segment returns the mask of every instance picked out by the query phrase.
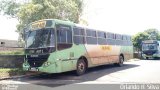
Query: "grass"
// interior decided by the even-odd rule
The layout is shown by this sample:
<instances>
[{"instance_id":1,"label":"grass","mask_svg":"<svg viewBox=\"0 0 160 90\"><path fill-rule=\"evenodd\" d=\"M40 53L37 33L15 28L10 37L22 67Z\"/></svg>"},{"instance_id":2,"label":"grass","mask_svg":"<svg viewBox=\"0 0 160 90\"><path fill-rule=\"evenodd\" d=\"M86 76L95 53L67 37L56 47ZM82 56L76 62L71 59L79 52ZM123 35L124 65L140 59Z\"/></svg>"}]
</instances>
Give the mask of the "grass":
<instances>
[{"instance_id":1,"label":"grass","mask_svg":"<svg viewBox=\"0 0 160 90\"><path fill-rule=\"evenodd\" d=\"M24 55L24 50L17 50L15 51L0 51L0 55Z\"/></svg>"},{"instance_id":2,"label":"grass","mask_svg":"<svg viewBox=\"0 0 160 90\"><path fill-rule=\"evenodd\" d=\"M20 68L0 68L0 79L13 76L23 75L27 72L25 72Z\"/></svg>"},{"instance_id":3,"label":"grass","mask_svg":"<svg viewBox=\"0 0 160 90\"><path fill-rule=\"evenodd\" d=\"M25 72L21 69L23 68L0 68L0 73L5 72L18 74L23 74Z\"/></svg>"},{"instance_id":4,"label":"grass","mask_svg":"<svg viewBox=\"0 0 160 90\"><path fill-rule=\"evenodd\" d=\"M133 59L128 60L125 62L137 61L141 60L137 58L133 58Z\"/></svg>"}]
</instances>

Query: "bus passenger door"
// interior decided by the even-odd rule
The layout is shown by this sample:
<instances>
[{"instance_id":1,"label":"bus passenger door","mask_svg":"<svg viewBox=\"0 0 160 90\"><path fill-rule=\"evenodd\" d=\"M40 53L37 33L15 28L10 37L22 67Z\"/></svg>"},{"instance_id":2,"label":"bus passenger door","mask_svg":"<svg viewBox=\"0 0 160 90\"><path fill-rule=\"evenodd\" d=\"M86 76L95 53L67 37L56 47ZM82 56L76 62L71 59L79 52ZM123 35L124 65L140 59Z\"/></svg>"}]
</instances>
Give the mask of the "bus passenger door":
<instances>
[{"instance_id":1,"label":"bus passenger door","mask_svg":"<svg viewBox=\"0 0 160 90\"><path fill-rule=\"evenodd\" d=\"M62 72L67 71L73 70L73 61L72 63L71 57L75 56L74 55L72 48L73 44L72 43L72 30L71 26L59 24L57 26L56 24L57 34L57 58L60 58L61 62L61 66L60 64Z\"/></svg>"}]
</instances>

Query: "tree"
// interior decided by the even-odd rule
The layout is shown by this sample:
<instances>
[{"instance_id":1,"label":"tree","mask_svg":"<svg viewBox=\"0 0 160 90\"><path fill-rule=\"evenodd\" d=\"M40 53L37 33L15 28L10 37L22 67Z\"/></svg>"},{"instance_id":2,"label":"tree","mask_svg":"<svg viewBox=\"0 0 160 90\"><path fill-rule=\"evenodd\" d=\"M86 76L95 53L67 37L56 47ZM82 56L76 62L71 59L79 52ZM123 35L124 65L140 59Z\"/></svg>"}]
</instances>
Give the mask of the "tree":
<instances>
[{"instance_id":1,"label":"tree","mask_svg":"<svg viewBox=\"0 0 160 90\"><path fill-rule=\"evenodd\" d=\"M13 0L2 0L0 3L0 12L2 12L6 15L8 15L13 18L16 18L17 17L16 13L17 15L19 8L21 5L20 3L16 2Z\"/></svg>"},{"instance_id":2,"label":"tree","mask_svg":"<svg viewBox=\"0 0 160 90\"><path fill-rule=\"evenodd\" d=\"M148 34L149 34L148 40L149 39L150 40L160 40L160 34L158 30L153 28L154 29L148 29L143 32L146 32Z\"/></svg>"},{"instance_id":3,"label":"tree","mask_svg":"<svg viewBox=\"0 0 160 90\"><path fill-rule=\"evenodd\" d=\"M30 0L26 2L16 2L16 0L4 0L0 2L0 11L4 13L5 15L9 15L10 16L18 19L19 23L17 26L17 30L16 30L20 35L21 36L22 31L24 27L28 24L37 20L44 19L54 18L64 20L69 20L74 22L77 23L79 22L79 18L82 13L83 7L83 0Z\"/></svg>"},{"instance_id":4,"label":"tree","mask_svg":"<svg viewBox=\"0 0 160 90\"><path fill-rule=\"evenodd\" d=\"M141 32L139 33L138 33L132 37L133 45L138 51L141 50L141 42L145 40L148 40L149 35L145 32Z\"/></svg>"},{"instance_id":5,"label":"tree","mask_svg":"<svg viewBox=\"0 0 160 90\"><path fill-rule=\"evenodd\" d=\"M147 40L160 40L160 34L158 30L156 29L148 29L143 32L138 33L132 37L133 44L136 49L138 49L138 51L141 50L141 45L142 41Z\"/></svg>"}]
</instances>

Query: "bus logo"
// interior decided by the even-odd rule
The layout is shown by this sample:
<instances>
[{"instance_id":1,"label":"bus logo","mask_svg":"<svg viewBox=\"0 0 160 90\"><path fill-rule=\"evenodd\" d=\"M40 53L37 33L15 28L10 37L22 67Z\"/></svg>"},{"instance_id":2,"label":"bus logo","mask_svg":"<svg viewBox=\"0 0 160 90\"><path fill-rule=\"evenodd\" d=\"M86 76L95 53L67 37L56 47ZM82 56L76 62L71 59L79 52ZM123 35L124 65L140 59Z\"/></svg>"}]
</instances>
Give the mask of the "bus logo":
<instances>
[{"instance_id":1,"label":"bus logo","mask_svg":"<svg viewBox=\"0 0 160 90\"><path fill-rule=\"evenodd\" d=\"M38 57L38 55L31 55L31 57Z\"/></svg>"},{"instance_id":2,"label":"bus logo","mask_svg":"<svg viewBox=\"0 0 160 90\"><path fill-rule=\"evenodd\" d=\"M101 49L105 51L110 51L111 50L111 46L101 46Z\"/></svg>"}]
</instances>

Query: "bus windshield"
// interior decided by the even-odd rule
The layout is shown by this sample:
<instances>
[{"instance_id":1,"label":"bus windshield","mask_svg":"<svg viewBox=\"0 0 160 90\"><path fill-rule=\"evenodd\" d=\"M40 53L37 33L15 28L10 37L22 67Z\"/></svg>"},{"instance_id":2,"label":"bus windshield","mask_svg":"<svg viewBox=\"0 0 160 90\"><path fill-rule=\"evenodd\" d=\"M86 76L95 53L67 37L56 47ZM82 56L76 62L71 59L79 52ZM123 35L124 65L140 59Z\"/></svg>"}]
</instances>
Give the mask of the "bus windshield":
<instances>
[{"instance_id":1,"label":"bus windshield","mask_svg":"<svg viewBox=\"0 0 160 90\"><path fill-rule=\"evenodd\" d=\"M154 43L150 44L144 44L142 45L142 49L143 51L148 50L157 50L157 44L152 44Z\"/></svg>"},{"instance_id":2,"label":"bus windshield","mask_svg":"<svg viewBox=\"0 0 160 90\"><path fill-rule=\"evenodd\" d=\"M54 30L50 28L44 28L46 29L42 29L31 31L28 33L28 36L26 40L26 48L42 48L51 47L55 47L54 36Z\"/></svg>"}]
</instances>

